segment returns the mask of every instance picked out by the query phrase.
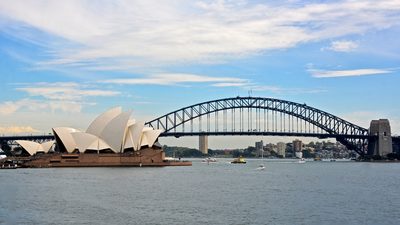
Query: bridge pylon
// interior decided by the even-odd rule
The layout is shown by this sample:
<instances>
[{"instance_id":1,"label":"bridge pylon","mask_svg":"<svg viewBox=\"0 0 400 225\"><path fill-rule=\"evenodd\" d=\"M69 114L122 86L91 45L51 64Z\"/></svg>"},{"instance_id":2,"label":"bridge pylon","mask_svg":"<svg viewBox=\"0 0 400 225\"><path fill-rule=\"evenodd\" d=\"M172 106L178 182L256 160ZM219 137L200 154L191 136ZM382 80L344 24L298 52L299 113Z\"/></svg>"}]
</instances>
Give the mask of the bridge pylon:
<instances>
[{"instance_id":1,"label":"bridge pylon","mask_svg":"<svg viewBox=\"0 0 400 225\"><path fill-rule=\"evenodd\" d=\"M204 135L200 135L199 138L199 150L204 154L208 154L208 136Z\"/></svg>"},{"instance_id":2,"label":"bridge pylon","mask_svg":"<svg viewBox=\"0 0 400 225\"><path fill-rule=\"evenodd\" d=\"M370 124L369 132L370 136L374 136L368 141L368 155L379 156L385 156L388 154L393 152L392 140L390 123L388 119L380 119L378 120L372 120Z\"/></svg>"}]
</instances>

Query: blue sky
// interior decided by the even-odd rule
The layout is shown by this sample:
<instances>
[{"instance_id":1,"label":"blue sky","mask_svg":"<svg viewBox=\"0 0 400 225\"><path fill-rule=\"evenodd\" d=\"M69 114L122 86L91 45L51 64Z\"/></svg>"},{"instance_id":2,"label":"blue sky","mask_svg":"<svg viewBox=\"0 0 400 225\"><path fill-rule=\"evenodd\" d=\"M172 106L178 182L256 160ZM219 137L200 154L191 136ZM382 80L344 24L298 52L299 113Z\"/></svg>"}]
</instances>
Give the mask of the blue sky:
<instances>
[{"instance_id":1,"label":"blue sky","mask_svg":"<svg viewBox=\"0 0 400 225\"><path fill-rule=\"evenodd\" d=\"M395 0L381 1L278 1L169 1L86 1L0 0L0 75L2 79L0 99L0 134L49 133L54 126L68 126L84 129L97 114L117 105L134 110L134 117L140 120L148 120L185 106L209 100L240 95L247 96L251 90L253 96L273 97L307 104L329 112L367 128L371 119L390 118L393 133L400 134L400 106L398 102L400 78L400 2ZM224 138L216 138L211 147L226 147ZM260 137L246 138L240 142L247 146ZM179 143L189 145L194 142L179 139ZM175 142L167 139L166 143Z\"/></svg>"}]
</instances>

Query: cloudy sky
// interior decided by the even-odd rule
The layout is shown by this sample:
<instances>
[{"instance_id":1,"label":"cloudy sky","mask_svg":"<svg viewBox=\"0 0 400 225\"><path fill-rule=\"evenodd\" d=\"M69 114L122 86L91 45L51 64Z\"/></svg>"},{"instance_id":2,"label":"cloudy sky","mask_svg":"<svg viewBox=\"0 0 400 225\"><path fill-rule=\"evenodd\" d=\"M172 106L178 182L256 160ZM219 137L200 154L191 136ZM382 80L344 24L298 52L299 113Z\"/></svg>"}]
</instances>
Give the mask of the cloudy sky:
<instances>
[{"instance_id":1,"label":"cloudy sky","mask_svg":"<svg viewBox=\"0 0 400 225\"><path fill-rule=\"evenodd\" d=\"M295 0L279 1L218 1L148 0L144 1L124 0L101 0L95 1L73 0L66 1L50 0L0 0L0 134L49 133L54 126L68 126L84 129L96 115L114 106L122 105L124 109L133 109L135 118L146 121L185 106L218 98L248 95L277 98L304 103L323 110L367 128L371 119L390 118L393 133L400 134L400 106L399 102L400 72L400 0L300 1ZM210 141L210 147L234 147L227 144L229 138L215 138ZM241 137L240 142L242 146L252 145L257 138ZM190 138L181 138L177 143L188 146L193 142ZM177 141L165 139L165 143L173 143Z\"/></svg>"}]
</instances>

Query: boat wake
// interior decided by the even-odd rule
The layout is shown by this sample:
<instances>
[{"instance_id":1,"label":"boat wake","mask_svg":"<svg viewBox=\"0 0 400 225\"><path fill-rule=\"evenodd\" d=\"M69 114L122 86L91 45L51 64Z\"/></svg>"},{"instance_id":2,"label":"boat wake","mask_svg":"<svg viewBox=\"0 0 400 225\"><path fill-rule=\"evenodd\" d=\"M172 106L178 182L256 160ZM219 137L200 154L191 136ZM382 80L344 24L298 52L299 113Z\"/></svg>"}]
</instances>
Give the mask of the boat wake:
<instances>
[{"instance_id":1,"label":"boat wake","mask_svg":"<svg viewBox=\"0 0 400 225\"><path fill-rule=\"evenodd\" d=\"M257 170L265 170L265 168L264 164L260 164L256 169Z\"/></svg>"}]
</instances>

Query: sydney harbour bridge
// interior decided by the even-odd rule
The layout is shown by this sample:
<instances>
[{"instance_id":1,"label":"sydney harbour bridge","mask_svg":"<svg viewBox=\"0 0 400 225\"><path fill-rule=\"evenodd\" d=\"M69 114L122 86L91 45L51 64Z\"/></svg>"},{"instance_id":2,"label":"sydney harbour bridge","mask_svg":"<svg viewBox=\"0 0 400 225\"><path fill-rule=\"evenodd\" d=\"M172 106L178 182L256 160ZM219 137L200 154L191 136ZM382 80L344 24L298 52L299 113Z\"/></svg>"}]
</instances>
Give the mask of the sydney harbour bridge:
<instances>
[{"instance_id":1,"label":"sydney harbour bridge","mask_svg":"<svg viewBox=\"0 0 400 225\"><path fill-rule=\"evenodd\" d=\"M350 150L355 150L360 156L369 155L382 155L383 152L392 152L392 140L399 143L399 137L391 137L390 126L388 120L378 120L372 121L369 129L359 126L322 110L303 104L279 99L258 97L237 97L220 99L199 103L176 110L147 122L146 125L154 128L164 130L160 136L172 136L176 137L191 136L229 136L242 135L252 136L256 135L261 136L291 136L325 138L333 138L340 142ZM11 144L16 140L30 140L39 142L54 139L53 135L32 135L28 136L6 136L0 137L0 146L6 153L7 146Z\"/></svg>"}]
</instances>

